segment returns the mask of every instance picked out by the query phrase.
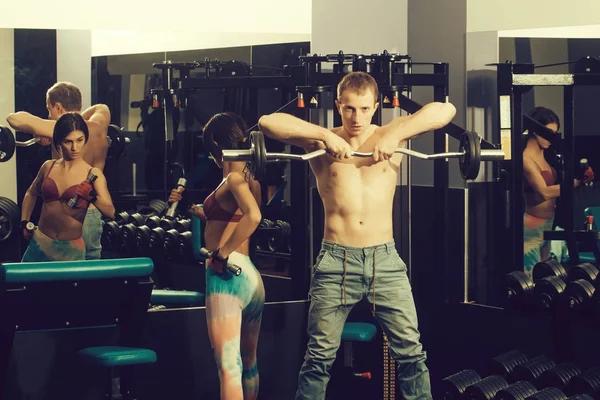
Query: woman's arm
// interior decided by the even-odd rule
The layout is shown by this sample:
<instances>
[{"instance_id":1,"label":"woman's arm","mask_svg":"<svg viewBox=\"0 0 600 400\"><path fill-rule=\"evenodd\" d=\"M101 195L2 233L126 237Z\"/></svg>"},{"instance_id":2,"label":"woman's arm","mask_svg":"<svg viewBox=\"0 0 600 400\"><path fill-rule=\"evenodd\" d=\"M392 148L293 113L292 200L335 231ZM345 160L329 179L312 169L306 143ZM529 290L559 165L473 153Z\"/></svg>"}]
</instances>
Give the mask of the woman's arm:
<instances>
[{"instance_id":1,"label":"woman's arm","mask_svg":"<svg viewBox=\"0 0 600 400\"><path fill-rule=\"evenodd\" d=\"M528 157L524 157L523 162L524 177L535 192L545 201L560 197L560 186L559 184L548 186L541 174L539 169L533 160ZM575 179L574 182L574 187L579 186L579 181Z\"/></svg>"},{"instance_id":2,"label":"woman's arm","mask_svg":"<svg viewBox=\"0 0 600 400\"><path fill-rule=\"evenodd\" d=\"M255 199L251 191L248 183L245 179L244 175L237 173L231 173L227 179L227 186L233 195L243 215L232 234L219 249L219 257L226 258L254 233L262 218L260 208Z\"/></svg>"},{"instance_id":3,"label":"woman's arm","mask_svg":"<svg viewBox=\"0 0 600 400\"><path fill-rule=\"evenodd\" d=\"M114 220L115 208L113 204L112 199L107 187L107 182L103 172L96 168L92 168L93 173L97 175L97 178L93 184L94 190L96 193L96 199L94 205L104 216Z\"/></svg>"},{"instance_id":4,"label":"woman's arm","mask_svg":"<svg viewBox=\"0 0 600 400\"><path fill-rule=\"evenodd\" d=\"M22 204L21 217L21 221L29 221L34 208L36 203L36 199L40 191L41 185L47 172L49 163L52 160L48 160L41 166L36 177L26 192Z\"/></svg>"}]
</instances>

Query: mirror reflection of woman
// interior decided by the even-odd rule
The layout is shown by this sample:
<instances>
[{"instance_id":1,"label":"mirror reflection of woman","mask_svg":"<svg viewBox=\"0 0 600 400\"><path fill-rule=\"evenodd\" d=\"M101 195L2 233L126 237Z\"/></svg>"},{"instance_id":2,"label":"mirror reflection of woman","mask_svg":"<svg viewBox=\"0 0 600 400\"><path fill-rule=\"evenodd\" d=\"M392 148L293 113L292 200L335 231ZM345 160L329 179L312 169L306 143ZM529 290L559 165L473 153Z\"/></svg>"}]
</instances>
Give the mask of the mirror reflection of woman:
<instances>
[{"instance_id":1,"label":"mirror reflection of woman","mask_svg":"<svg viewBox=\"0 0 600 400\"><path fill-rule=\"evenodd\" d=\"M543 239L544 231L550 231L553 227L556 200L560 194L560 186L558 182L557 171L549 164L544 155L544 151L550 148L551 142L532 132L528 132L526 145L523 154L523 168L524 174L523 187L525 204L524 223L524 272L531 277L533 268L537 263L548 260L550 256L550 242ZM552 110L542 107L537 107L528 112L529 117L556 133L560 128L560 121L558 117ZM578 185L579 181L575 180L574 186Z\"/></svg>"},{"instance_id":2,"label":"mirror reflection of woman","mask_svg":"<svg viewBox=\"0 0 600 400\"><path fill-rule=\"evenodd\" d=\"M88 127L81 115L74 113L65 113L57 120L52 139L55 150L62 156L58 159L46 161L41 167L37 176L27 191L22 202L21 222L23 235L30 243L22 258L23 262L63 261L85 260L85 245L82 238L83 223L90 203L94 204L102 214L113 219L115 210L107 186L107 181L102 171L86 163L81 156L89 136ZM42 197L43 202L37 228L32 231L27 228L38 195ZM91 171L98 178L91 184L86 181ZM76 196L78 200L73 207L68 205L70 200Z\"/></svg>"}]
</instances>

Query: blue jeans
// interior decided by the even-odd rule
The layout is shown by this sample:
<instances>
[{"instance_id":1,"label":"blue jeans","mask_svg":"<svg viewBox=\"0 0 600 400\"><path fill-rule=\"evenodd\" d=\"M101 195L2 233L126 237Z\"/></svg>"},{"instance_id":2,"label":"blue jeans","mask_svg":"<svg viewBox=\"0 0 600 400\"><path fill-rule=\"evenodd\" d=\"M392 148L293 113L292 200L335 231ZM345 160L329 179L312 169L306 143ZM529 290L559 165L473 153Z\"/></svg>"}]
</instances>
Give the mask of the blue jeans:
<instances>
[{"instance_id":1,"label":"blue jeans","mask_svg":"<svg viewBox=\"0 0 600 400\"><path fill-rule=\"evenodd\" d=\"M101 215L100 211L95 208L88 208L82 229L82 237L85 244L86 252L85 260L96 259L100 259L102 247L101 244L101 238L103 229Z\"/></svg>"},{"instance_id":2,"label":"blue jeans","mask_svg":"<svg viewBox=\"0 0 600 400\"><path fill-rule=\"evenodd\" d=\"M329 371L334 361L340 344L342 331L347 317L354 305L366 297L373 307L374 315L388 338L391 358L396 361L398 386L405 400L424 399L432 399L429 372L425 362L426 354L422 348L415 306L405 264L398 254L393 241L381 245L364 248L349 247L324 240L314 268L309 297L311 301L309 309L307 333L309 337L305 359L300 372L295 400L325 400L326 388L330 377Z\"/></svg>"}]
</instances>

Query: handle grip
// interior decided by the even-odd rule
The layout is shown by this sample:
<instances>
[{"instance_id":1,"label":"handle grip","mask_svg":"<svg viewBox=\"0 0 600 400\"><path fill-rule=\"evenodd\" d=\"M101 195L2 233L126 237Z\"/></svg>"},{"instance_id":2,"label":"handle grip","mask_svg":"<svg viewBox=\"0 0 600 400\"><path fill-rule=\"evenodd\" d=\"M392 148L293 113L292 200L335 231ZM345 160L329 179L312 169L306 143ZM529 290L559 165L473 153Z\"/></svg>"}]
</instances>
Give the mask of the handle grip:
<instances>
[{"instance_id":1,"label":"handle grip","mask_svg":"<svg viewBox=\"0 0 600 400\"><path fill-rule=\"evenodd\" d=\"M238 276L242 273L242 269L238 266L234 264L227 262L227 269L231 272L236 276ZM206 259L211 258L213 253L209 250L205 248L201 248L200 251L200 255L206 258Z\"/></svg>"},{"instance_id":2,"label":"handle grip","mask_svg":"<svg viewBox=\"0 0 600 400\"><path fill-rule=\"evenodd\" d=\"M169 219L174 219L175 217L175 212L177 208L178 204L178 200L177 202L172 203L170 207L166 213L165 217ZM180 178L178 181L176 190L177 189L181 187L185 188L187 182L185 178Z\"/></svg>"},{"instance_id":3,"label":"handle grip","mask_svg":"<svg viewBox=\"0 0 600 400\"><path fill-rule=\"evenodd\" d=\"M77 203L79 199L79 195L76 195L68 201L67 205L71 208L75 208ZM97 179L97 175L90 171L86 180L86 182L92 185L95 181Z\"/></svg>"}]
</instances>

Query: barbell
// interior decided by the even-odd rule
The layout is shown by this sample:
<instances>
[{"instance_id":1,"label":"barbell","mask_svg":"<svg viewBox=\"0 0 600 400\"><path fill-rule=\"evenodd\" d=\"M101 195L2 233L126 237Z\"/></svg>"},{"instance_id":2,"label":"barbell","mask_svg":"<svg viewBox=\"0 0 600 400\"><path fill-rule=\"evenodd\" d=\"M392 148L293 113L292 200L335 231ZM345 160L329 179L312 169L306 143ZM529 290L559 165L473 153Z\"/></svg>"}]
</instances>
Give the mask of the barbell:
<instances>
[{"instance_id":1,"label":"barbell","mask_svg":"<svg viewBox=\"0 0 600 400\"><path fill-rule=\"evenodd\" d=\"M459 151L433 154L426 154L404 148L397 148L395 152L426 160L458 158L461 174L464 179L474 179L479 175L481 161L504 161L505 153L500 149L481 149L479 134L469 131L464 131L460 139ZM273 153L267 153L263 133L259 131L252 131L250 135L250 149L222 150L222 161L245 161L255 180L260 180L266 175L266 162L277 162L283 160L293 160L306 161L323 155L327 153L325 149L318 150L305 154ZM372 152L352 152L353 157L372 157Z\"/></svg>"},{"instance_id":2,"label":"barbell","mask_svg":"<svg viewBox=\"0 0 600 400\"><path fill-rule=\"evenodd\" d=\"M28 147L40 142L39 138L35 137L23 142L15 141L15 138L11 130L3 126L0 126L0 163L9 161L14 154L16 147ZM107 158L118 158L124 151L126 144L130 143L130 139L122 134L122 128L112 124L108 126L107 133L107 139L109 147L107 154Z\"/></svg>"}]
</instances>

